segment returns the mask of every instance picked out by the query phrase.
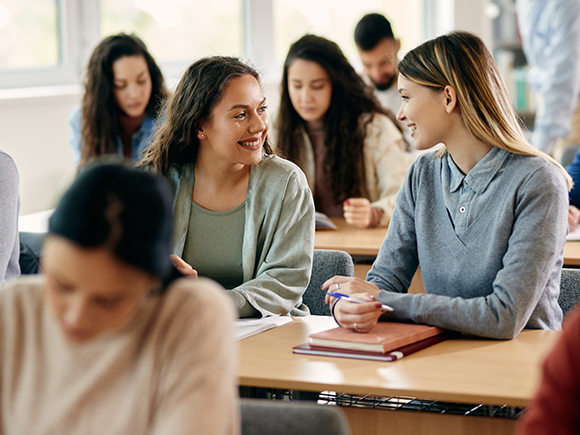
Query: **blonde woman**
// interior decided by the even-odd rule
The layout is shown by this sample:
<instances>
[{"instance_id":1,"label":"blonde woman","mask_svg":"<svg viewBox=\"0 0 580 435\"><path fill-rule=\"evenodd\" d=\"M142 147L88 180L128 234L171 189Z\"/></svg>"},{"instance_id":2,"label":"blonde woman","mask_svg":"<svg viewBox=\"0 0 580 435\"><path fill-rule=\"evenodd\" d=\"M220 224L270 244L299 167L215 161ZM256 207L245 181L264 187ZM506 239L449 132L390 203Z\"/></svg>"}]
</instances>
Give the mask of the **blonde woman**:
<instances>
[{"instance_id":1,"label":"blonde woman","mask_svg":"<svg viewBox=\"0 0 580 435\"><path fill-rule=\"evenodd\" d=\"M505 86L492 56L478 37L467 32L453 32L425 43L408 53L399 65L398 89L403 100L397 119L405 122L411 130L417 149L425 150L444 143L436 152L423 154L412 166L400 191L387 236L366 281L335 276L322 287L350 294L358 293L370 303L359 305L327 297L336 319L343 327L363 332L374 326L381 316L388 319L424 323L480 336L510 340L524 328L560 329L562 316L558 301L562 255L567 228L568 196L571 180L562 167L526 141L510 102ZM407 294L408 286L420 264L426 294ZM391 305L395 312L383 314L380 303Z\"/></svg>"}]
</instances>

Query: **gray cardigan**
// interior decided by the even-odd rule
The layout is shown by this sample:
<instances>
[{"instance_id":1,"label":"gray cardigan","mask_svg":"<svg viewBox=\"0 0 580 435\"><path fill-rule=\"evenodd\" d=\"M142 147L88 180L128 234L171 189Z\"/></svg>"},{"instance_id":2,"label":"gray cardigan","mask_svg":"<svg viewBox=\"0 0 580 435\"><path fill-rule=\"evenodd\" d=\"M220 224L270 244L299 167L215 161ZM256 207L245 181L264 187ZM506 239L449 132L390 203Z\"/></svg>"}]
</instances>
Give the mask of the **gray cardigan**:
<instances>
[{"instance_id":1,"label":"gray cardigan","mask_svg":"<svg viewBox=\"0 0 580 435\"><path fill-rule=\"evenodd\" d=\"M309 314L309 310L302 302L302 295L309 283L312 266L315 227L314 206L311 193L304 175L295 164L274 156L264 156L261 162L252 166L245 204L245 223L242 252L243 284L233 290L241 293L255 309L265 316L277 314L299 316ZM175 216L174 253L182 256L189 226L194 179L194 166L190 164L182 166L172 166L166 176L175 195L173 208Z\"/></svg>"},{"instance_id":2,"label":"gray cardigan","mask_svg":"<svg viewBox=\"0 0 580 435\"><path fill-rule=\"evenodd\" d=\"M6 280L16 277L20 275L19 256L20 249L18 227L18 220L20 203L19 192L19 177L17 168L15 163L10 155L0 148L0 283Z\"/></svg>"},{"instance_id":3,"label":"gray cardigan","mask_svg":"<svg viewBox=\"0 0 580 435\"><path fill-rule=\"evenodd\" d=\"M381 289L378 300L394 307L395 311L385 316L443 327L474 335L502 339L512 339L524 328L561 329L562 312L557 302L567 226L568 199L564 177L553 164L542 158L511 154L503 150L490 151L485 168L476 169L483 161L479 162L463 180L474 188L480 211L459 237L456 233L444 201L443 189L453 190L444 174L448 168L448 154L438 158L435 153L422 154L411 167L397 198L397 205L385 240L367 279ZM405 294L419 264L426 294Z\"/></svg>"}]
</instances>

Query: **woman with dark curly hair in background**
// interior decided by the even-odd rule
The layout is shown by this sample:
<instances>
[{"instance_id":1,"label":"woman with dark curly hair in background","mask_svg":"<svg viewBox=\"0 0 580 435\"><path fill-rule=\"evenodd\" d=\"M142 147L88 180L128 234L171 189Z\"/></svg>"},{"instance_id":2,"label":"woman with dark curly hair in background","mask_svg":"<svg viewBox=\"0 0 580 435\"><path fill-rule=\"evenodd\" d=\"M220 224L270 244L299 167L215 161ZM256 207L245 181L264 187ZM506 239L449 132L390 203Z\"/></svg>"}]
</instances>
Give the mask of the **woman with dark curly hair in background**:
<instances>
[{"instance_id":1,"label":"woman with dark curly hair in background","mask_svg":"<svg viewBox=\"0 0 580 435\"><path fill-rule=\"evenodd\" d=\"M276 128L276 151L300 166L305 173L314 196L316 209L331 217L344 217L348 223L361 227L369 227L388 224L394 207L397 192L412 161L411 155L407 153L407 146L400 131L393 120L394 116L383 109L335 43L319 36L305 35L291 46L285 61L281 89L281 99Z\"/></svg>"},{"instance_id":2,"label":"woman with dark curly hair in background","mask_svg":"<svg viewBox=\"0 0 580 435\"><path fill-rule=\"evenodd\" d=\"M93 51L86 70L85 91L81 106L74 111L70 118L71 132L71 145L74 152L75 164L82 164L94 157L105 154L120 154L130 161L137 161L142 150L150 143L159 106L166 94L164 79L160 70L144 43L137 36L121 33L105 38Z\"/></svg>"}]
</instances>

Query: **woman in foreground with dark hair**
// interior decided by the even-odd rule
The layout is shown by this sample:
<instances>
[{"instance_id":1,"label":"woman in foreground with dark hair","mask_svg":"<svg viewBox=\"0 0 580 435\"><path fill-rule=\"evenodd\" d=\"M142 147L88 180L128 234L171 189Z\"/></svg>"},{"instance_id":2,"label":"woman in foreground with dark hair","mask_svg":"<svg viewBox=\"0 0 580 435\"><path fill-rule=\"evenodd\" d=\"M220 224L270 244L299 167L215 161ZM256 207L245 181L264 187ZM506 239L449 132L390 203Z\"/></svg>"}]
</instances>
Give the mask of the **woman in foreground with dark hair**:
<instances>
[{"instance_id":1,"label":"woman in foreground with dark hair","mask_svg":"<svg viewBox=\"0 0 580 435\"><path fill-rule=\"evenodd\" d=\"M71 145L73 149L75 164L82 164L95 157L105 154L117 154L123 156L129 161L137 161L142 151L150 142L159 108L166 95L164 79L160 70L144 43L137 36L122 33L106 38L94 49L86 69L85 90L81 106L73 112L70 119L71 131Z\"/></svg>"},{"instance_id":2,"label":"woman in foreground with dark hair","mask_svg":"<svg viewBox=\"0 0 580 435\"><path fill-rule=\"evenodd\" d=\"M394 121L378 103L371 91L357 74L335 42L313 35L305 35L291 46L285 61L281 89L281 100L276 125L276 149L278 153L296 163L305 173L314 196L316 210L332 217L344 217L348 223L364 228L380 225L388 225L395 205L396 195L412 160L401 132Z\"/></svg>"},{"instance_id":3,"label":"woman in foreground with dark hair","mask_svg":"<svg viewBox=\"0 0 580 435\"><path fill-rule=\"evenodd\" d=\"M105 433L110 434L191 434L194 427L197 433L238 434L238 416L234 367L233 308L218 286L210 281L185 278L174 269L170 259L172 220L170 194L162 180L148 173L118 165L105 164L83 171L61 201L50 220L48 234L43 247L42 267L44 274L12 281L0 291L0 393L1 397L0 426L5 434Z\"/></svg>"},{"instance_id":4,"label":"woman in foreground with dark hair","mask_svg":"<svg viewBox=\"0 0 580 435\"><path fill-rule=\"evenodd\" d=\"M567 229L568 195L571 179L562 166L529 143L524 135L495 61L481 39L468 32L455 31L424 43L408 53L399 64L398 89L403 101L397 117L411 129L417 150L429 150L442 143L436 151L424 153L413 163L401 188L388 232L366 281L336 276L322 286L350 294L357 293L370 303L357 305L325 296L340 326L362 332L370 330L382 315L388 319L422 323L489 338L512 339L524 328L557 330L561 328L562 311L558 303L563 251ZM409 286L420 265L425 294L407 294ZM380 303L393 306L394 312L383 313Z\"/></svg>"},{"instance_id":5,"label":"woman in foreground with dark hair","mask_svg":"<svg viewBox=\"0 0 580 435\"><path fill-rule=\"evenodd\" d=\"M182 271L212 278L224 286L237 307L240 317L259 317L271 315L305 315L310 312L301 299L309 281L312 265L314 238L314 209L311 195L304 174L292 163L272 155L268 141L269 121L266 103L255 69L236 58L215 56L202 59L192 64L182 77L164 112L165 122L160 126L153 143L146 151L141 166L150 168L166 177L174 193L175 234L174 239L174 261Z\"/></svg>"}]
</instances>

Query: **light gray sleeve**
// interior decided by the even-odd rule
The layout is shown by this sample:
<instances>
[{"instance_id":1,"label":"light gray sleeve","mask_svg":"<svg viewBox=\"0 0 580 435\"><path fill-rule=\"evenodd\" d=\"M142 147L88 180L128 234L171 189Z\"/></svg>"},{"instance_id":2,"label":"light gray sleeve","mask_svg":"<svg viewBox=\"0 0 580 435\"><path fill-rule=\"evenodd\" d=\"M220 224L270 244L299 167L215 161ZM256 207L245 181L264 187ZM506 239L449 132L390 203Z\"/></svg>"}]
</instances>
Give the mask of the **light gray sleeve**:
<instances>
[{"instance_id":1,"label":"light gray sleeve","mask_svg":"<svg viewBox=\"0 0 580 435\"><path fill-rule=\"evenodd\" d=\"M562 256L567 228L567 194L562 177L554 171L537 171L531 174L517 192L518 200L512 229L507 249L502 259L503 266L496 274L492 290L488 295L469 299L429 294L398 294L393 291L406 291L410 271L401 263L414 260L410 254L415 237L405 215L405 207L401 207L395 222L398 226L389 230L389 235L367 279L382 289L377 300L395 307L395 312L385 315L389 318L433 325L479 336L500 339L512 339L526 326L546 287L549 278L559 274L562 263ZM406 270L402 284L397 282L395 273L401 269ZM404 195L402 204L411 202Z\"/></svg>"},{"instance_id":2,"label":"light gray sleeve","mask_svg":"<svg viewBox=\"0 0 580 435\"><path fill-rule=\"evenodd\" d=\"M297 304L309 283L312 267L315 223L313 198L306 182L300 183L297 179L297 173L293 173L289 178L285 191L280 194L284 195L282 207L276 224L271 233L266 235L268 242L267 251L262 262L258 265L255 277L235 289L245 297L254 308L264 316L273 315L304 315L309 313L295 310Z\"/></svg>"},{"instance_id":3,"label":"light gray sleeve","mask_svg":"<svg viewBox=\"0 0 580 435\"><path fill-rule=\"evenodd\" d=\"M19 191L19 177L17 168L13 159L6 153L0 151L0 282L4 281L9 264L14 254L16 240L18 240Z\"/></svg>"},{"instance_id":4,"label":"light gray sleeve","mask_svg":"<svg viewBox=\"0 0 580 435\"><path fill-rule=\"evenodd\" d=\"M415 174L418 165L412 164L407 173L397 196L396 203L386 237L379 251L377 258L367 276L367 281L376 284L379 288L398 293L406 293L419 264L417 249L415 222L415 206L413 194Z\"/></svg>"},{"instance_id":5,"label":"light gray sleeve","mask_svg":"<svg viewBox=\"0 0 580 435\"><path fill-rule=\"evenodd\" d=\"M259 317L260 313L258 312L238 290L232 289L234 290L227 290L226 293L235 306L238 310L238 314L240 318L255 317Z\"/></svg>"}]
</instances>

